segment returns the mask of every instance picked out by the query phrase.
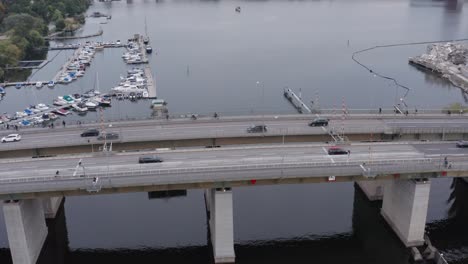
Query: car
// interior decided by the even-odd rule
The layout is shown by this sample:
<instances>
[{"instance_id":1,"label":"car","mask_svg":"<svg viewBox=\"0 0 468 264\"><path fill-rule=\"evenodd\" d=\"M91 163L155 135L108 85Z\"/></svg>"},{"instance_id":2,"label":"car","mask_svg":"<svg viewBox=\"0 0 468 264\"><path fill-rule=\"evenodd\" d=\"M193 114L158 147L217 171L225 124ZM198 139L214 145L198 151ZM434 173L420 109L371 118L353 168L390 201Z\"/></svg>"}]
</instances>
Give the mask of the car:
<instances>
[{"instance_id":1,"label":"car","mask_svg":"<svg viewBox=\"0 0 468 264\"><path fill-rule=\"evenodd\" d=\"M1 139L2 143L10 142L14 142L19 141L21 140L21 136L18 134L9 134L9 135L4 137Z\"/></svg>"},{"instance_id":2,"label":"car","mask_svg":"<svg viewBox=\"0 0 468 264\"><path fill-rule=\"evenodd\" d=\"M115 140L119 138L119 134L117 133L104 133L106 134L102 134L96 139L101 140Z\"/></svg>"},{"instance_id":3,"label":"car","mask_svg":"<svg viewBox=\"0 0 468 264\"><path fill-rule=\"evenodd\" d=\"M253 133L266 132L267 130L267 129L266 125L253 125L247 128L247 130L248 133Z\"/></svg>"},{"instance_id":4,"label":"car","mask_svg":"<svg viewBox=\"0 0 468 264\"><path fill-rule=\"evenodd\" d=\"M81 137L88 137L99 136L99 131L96 129L88 129L81 133Z\"/></svg>"},{"instance_id":5,"label":"car","mask_svg":"<svg viewBox=\"0 0 468 264\"><path fill-rule=\"evenodd\" d=\"M164 161L159 157L155 156L154 156L143 156L139 157L139 163L159 163Z\"/></svg>"},{"instance_id":6,"label":"car","mask_svg":"<svg viewBox=\"0 0 468 264\"><path fill-rule=\"evenodd\" d=\"M468 141L462 140L461 140L456 143L456 147L461 148L467 148L468 146Z\"/></svg>"},{"instance_id":7,"label":"car","mask_svg":"<svg viewBox=\"0 0 468 264\"><path fill-rule=\"evenodd\" d=\"M329 120L330 119L324 118L317 118L315 119L309 123L309 126L328 126Z\"/></svg>"},{"instance_id":8,"label":"car","mask_svg":"<svg viewBox=\"0 0 468 264\"><path fill-rule=\"evenodd\" d=\"M334 146L335 147L332 147L328 148L328 152L327 150L328 155L341 155L348 154L351 152L348 150L346 150L342 148Z\"/></svg>"}]
</instances>

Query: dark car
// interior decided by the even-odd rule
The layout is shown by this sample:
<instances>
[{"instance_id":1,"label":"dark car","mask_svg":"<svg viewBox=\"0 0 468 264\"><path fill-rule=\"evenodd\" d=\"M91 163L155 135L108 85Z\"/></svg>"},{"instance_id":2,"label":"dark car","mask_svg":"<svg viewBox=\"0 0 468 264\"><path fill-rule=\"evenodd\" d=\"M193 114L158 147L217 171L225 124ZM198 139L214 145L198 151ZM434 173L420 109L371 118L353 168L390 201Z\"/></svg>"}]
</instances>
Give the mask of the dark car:
<instances>
[{"instance_id":1,"label":"dark car","mask_svg":"<svg viewBox=\"0 0 468 264\"><path fill-rule=\"evenodd\" d=\"M119 134L117 133L104 133L106 134L102 134L96 139L101 140L115 140L119 138Z\"/></svg>"},{"instance_id":2,"label":"dark car","mask_svg":"<svg viewBox=\"0 0 468 264\"><path fill-rule=\"evenodd\" d=\"M253 133L266 132L267 130L267 129L266 125L253 125L247 128L247 130L248 133Z\"/></svg>"},{"instance_id":3,"label":"dark car","mask_svg":"<svg viewBox=\"0 0 468 264\"><path fill-rule=\"evenodd\" d=\"M310 121L309 126L328 126L329 120L330 119L324 118L318 118L314 119L311 123Z\"/></svg>"},{"instance_id":4,"label":"dark car","mask_svg":"<svg viewBox=\"0 0 468 264\"><path fill-rule=\"evenodd\" d=\"M456 143L456 147L461 148L467 148L468 146L468 141L460 140L462 141L459 141Z\"/></svg>"},{"instance_id":5,"label":"dark car","mask_svg":"<svg viewBox=\"0 0 468 264\"><path fill-rule=\"evenodd\" d=\"M164 161L159 157L155 156L154 156L141 156L143 157L139 157L139 163L159 163Z\"/></svg>"},{"instance_id":6,"label":"dark car","mask_svg":"<svg viewBox=\"0 0 468 264\"><path fill-rule=\"evenodd\" d=\"M347 150L345 150L339 147L330 147L327 152L328 152L329 155L342 155L347 154L350 152Z\"/></svg>"},{"instance_id":7,"label":"dark car","mask_svg":"<svg viewBox=\"0 0 468 264\"><path fill-rule=\"evenodd\" d=\"M99 131L96 129L88 129L81 133L81 137L90 137L97 136L99 135Z\"/></svg>"}]
</instances>

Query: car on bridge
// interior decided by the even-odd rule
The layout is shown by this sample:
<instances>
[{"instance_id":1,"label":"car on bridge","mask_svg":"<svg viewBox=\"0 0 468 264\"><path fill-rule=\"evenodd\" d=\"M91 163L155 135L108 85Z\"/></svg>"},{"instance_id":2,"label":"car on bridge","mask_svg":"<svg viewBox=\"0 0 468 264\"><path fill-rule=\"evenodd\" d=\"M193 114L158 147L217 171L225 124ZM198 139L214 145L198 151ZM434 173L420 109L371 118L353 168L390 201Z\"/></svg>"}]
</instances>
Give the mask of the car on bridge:
<instances>
[{"instance_id":1,"label":"car on bridge","mask_svg":"<svg viewBox=\"0 0 468 264\"><path fill-rule=\"evenodd\" d=\"M3 143L9 142L13 142L20 141L21 139L21 135L17 134L9 134L9 135L2 138L1 141Z\"/></svg>"},{"instance_id":2,"label":"car on bridge","mask_svg":"<svg viewBox=\"0 0 468 264\"><path fill-rule=\"evenodd\" d=\"M88 129L81 133L81 137L90 137L97 136L99 135L99 131L96 129Z\"/></svg>"},{"instance_id":3,"label":"car on bridge","mask_svg":"<svg viewBox=\"0 0 468 264\"><path fill-rule=\"evenodd\" d=\"M139 163L158 163L163 162L163 159L159 157L155 156L143 156L139 157Z\"/></svg>"},{"instance_id":4,"label":"car on bridge","mask_svg":"<svg viewBox=\"0 0 468 264\"><path fill-rule=\"evenodd\" d=\"M327 150L328 155L343 155L348 154L351 152L348 150L346 150L342 148L335 146L328 148L328 152Z\"/></svg>"},{"instance_id":5,"label":"car on bridge","mask_svg":"<svg viewBox=\"0 0 468 264\"><path fill-rule=\"evenodd\" d=\"M267 130L267 129L266 125L253 125L247 128L247 130L248 133L255 133L266 132Z\"/></svg>"},{"instance_id":6,"label":"car on bridge","mask_svg":"<svg viewBox=\"0 0 468 264\"><path fill-rule=\"evenodd\" d=\"M467 148L468 146L468 141L462 140L461 140L456 143L456 147L461 148Z\"/></svg>"},{"instance_id":7,"label":"car on bridge","mask_svg":"<svg viewBox=\"0 0 468 264\"><path fill-rule=\"evenodd\" d=\"M309 123L309 126L328 126L329 120L328 118L322 118L320 117L313 120L313 121Z\"/></svg>"},{"instance_id":8,"label":"car on bridge","mask_svg":"<svg viewBox=\"0 0 468 264\"><path fill-rule=\"evenodd\" d=\"M117 133L104 133L106 134L102 134L96 139L101 140L115 140L119 139L119 134Z\"/></svg>"}]
</instances>

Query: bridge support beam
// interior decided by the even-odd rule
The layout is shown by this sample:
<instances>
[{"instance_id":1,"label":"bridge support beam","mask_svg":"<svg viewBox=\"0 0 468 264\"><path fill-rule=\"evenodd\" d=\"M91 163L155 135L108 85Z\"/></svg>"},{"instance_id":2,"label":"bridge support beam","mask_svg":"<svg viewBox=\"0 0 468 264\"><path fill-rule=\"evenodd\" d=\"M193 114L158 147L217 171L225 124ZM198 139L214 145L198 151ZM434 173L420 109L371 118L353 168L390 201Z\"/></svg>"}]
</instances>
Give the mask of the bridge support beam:
<instances>
[{"instance_id":1,"label":"bridge support beam","mask_svg":"<svg viewBox=\"0 0 468 264\"><path fill-rule=\"evenodd\" d=\"M49 198L43 198L43 205L45 216L45 218L50 219L56 218L54 217L56 216L58 209L59 209L63 199L63 197L51 197Z\"/></svg>"},{"instance_id":2,"label":"bridge support beam","mask_svg":"<svg viewBox=\"0 0 468 264\"><path fill-rule=\"evenodd\" d=\"M419 246L424 244L424 233L426 221L430 189L430 180L418 181L420 180L389 180L384 187L384 192L383 203L381 213L384 218L387 222L389 224L406 247Z\"/></svg>"},{"instance_id":3,"label":"bridge support beam","mask_svg":"<svg viewBox=\"0 0 468 264\"><path fill-rule=\"evenodd\" d=\"M371 202L372 201L382 200L383 196L383 187L385 182L380 180L375 180L373 181L358 181L357 184Z\"/></svg>"},{"instance_id":4,"label":"bridge support beam","mask_svg":"<svg viewBox=\"0 0 468 264\"><path fill-rule=\"evenodd\" d=\"M41 251L48 232L44 216L44 211L42 203L42 199L30 199L32 200L5 201L3 205L3 209L10 250L12 258L14 264L35 264Z\"/></svg>"},{"instance_id":5,"label":"bridge support beam","mask_svg":"<svg viewBox=\"0 0 468 264\"><path fill-rule=\"evenodd\" d=\"M230 188L222 188L218 189L211 189L207 191L208 195L205 196L209 218L209 225L213 250L214 262L217 263L235 263L234 241L233 220L233 209L232 192Z\"/></svg>"}]
</instances>

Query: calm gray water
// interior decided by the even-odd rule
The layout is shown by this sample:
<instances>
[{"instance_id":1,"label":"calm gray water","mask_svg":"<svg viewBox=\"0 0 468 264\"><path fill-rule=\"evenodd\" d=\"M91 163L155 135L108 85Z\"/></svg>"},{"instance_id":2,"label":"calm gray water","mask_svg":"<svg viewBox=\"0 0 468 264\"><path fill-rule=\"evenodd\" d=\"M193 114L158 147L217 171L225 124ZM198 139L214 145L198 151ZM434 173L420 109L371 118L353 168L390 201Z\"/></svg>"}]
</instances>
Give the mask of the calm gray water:
<instances>
[{"instance_id":1,"label":"calm gray water","mask_svg":"<svg viewBox=\"0 0 468 264\"><path fill-rule=\"evenodd\" d=\"M366 108L391 107L404 92L388 82L375 77L356 65L350 58L354 51L378 45L445 39L465 38L468 32L468 12L461 2L451 1L369 0L307 1L129 1L95 3L88 12L99 11L113 16L107 24L99 24L106 19L89 18L81 34L94 33L102 26L104 35L93 40L102 41L125 40L136 32L144 33L145 17L154 52L149 59L158 85L158 96L168 101L170 113L204 113L245 114L262 111L273 113L293 113L293 108L281 97L284 86L302 91L303 98L315 99L317 93L321 107L341 107L343 97L348 108ZM292 185L234 189L234 226L238 263L310 263L312 259L318 263L408 263L407 253L379 216L378 205L367 202L351 183ZM207 263L211 262L202 190L191 190L186 197L148 200L146 193L66 198L64 214L50 227L60 230L48 243L53 260L44 257L44 263L155 263ZM411 108L437 108L456 102L466 104L459 90L437 77L418 70L407 64L407 58L425 52L425 44L374 50L360 55L360 60L383 74L392 76L411 88L406 100ZM468 263L468 229L465 224L468 216L462 213L468 189L464 182L438 178L432 185L428 218L428 229L435 245L454 263ZM69 85L46 88L9 89L6 98L0 104L0 112L21 110L24 106L41 102L49 103L58 95L80 92L93 88L98 71L100 91L105 91L116 85L121 74L128 69L121 59L122 49L108 49L97 54L85 77ZM118 102L105 111L106 118L145 117L150 115L149 102ZM49 65L32 76L32 80L48 80L72 52L49 53L49 59L58 54ZM8 248L3 218L0 222L0 248ZM1 263L9 263L8 251L0 252ZM90 113L81 119L98 120L97 113ZM234 12L235 6L241 6L241 13ZM262 110L262 89L265 105Z\"/></svg>"}]
</instances>

